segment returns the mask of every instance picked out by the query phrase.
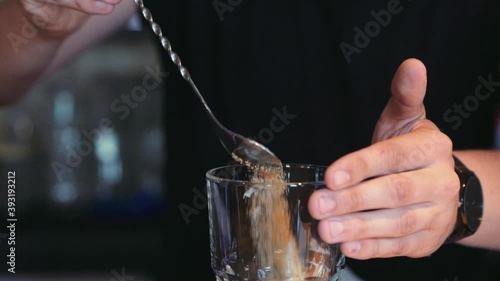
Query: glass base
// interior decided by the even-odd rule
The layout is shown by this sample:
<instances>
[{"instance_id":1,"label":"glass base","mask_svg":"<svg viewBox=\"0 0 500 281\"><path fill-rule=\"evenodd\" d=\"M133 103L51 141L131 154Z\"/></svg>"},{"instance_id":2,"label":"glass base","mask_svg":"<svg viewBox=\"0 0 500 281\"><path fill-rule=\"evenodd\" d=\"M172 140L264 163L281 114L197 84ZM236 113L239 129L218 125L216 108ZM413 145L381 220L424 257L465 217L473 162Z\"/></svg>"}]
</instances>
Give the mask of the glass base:
<instances>
[{"instance_id":1,"label":"glass base","mask_svg":"<svg viewBox=\"0 0 500 281\"><path fill-rule=\"evenodd\" d=\"M340 270L333 276L325 278L326 277L307 277L303 279L293 278L285 279L281 280L275 279L260 279L240 278L240 277L228 274L226 272L216 271L215 273L216 277L215 280L218 281L341 281L343 270L343 268Z\"/></svg>"}]
</instances>

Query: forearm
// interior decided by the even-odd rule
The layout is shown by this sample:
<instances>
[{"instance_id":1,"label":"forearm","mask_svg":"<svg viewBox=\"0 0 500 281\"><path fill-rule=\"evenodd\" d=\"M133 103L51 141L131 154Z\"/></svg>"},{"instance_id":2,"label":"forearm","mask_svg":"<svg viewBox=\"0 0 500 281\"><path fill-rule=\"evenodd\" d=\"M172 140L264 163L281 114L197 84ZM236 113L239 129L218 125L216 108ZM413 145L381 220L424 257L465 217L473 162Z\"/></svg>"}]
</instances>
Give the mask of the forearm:
<instances>
[{"instance_id":1,"label":"forearm","mask_svg":"<svg viewBox=\"0 0 500 281\"><path fill-rule=\"evenodd\" d=\"M455 155L471 170L477 175L482 185L484 201L484 209L482 222L477 232L472 236L457 242L462 245L496 250L500 250L500 240L499 236L500 230L500 150L470 150L468 151L454 151Z\"/></svg>"},{"instance_id":2,"label":"forearm","mask_svg":"<svg viewBox=\"0 0 500 281\"><path fill-rule=\"evenodd\" d=\"M11 103L23 95L37 80L41 76L45 69L51 62L56 54L58 48L63 41L59 39L51 39L40 35L36 27L28 21L27 16L23 13L21 5L18 0L5 0L0 2L0 17L1 21L0 28L0 105Z\"/></svg>"}]
</instances>

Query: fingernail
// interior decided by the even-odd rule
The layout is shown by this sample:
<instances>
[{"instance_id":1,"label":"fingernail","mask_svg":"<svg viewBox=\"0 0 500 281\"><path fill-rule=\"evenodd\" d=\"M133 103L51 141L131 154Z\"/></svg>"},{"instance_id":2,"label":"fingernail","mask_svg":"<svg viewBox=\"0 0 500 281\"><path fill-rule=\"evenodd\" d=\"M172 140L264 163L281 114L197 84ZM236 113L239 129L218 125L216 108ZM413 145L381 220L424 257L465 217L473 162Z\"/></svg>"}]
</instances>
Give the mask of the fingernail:
<instances>
[{"instance_id":1,"label":"fingernail","mask_svg":"<svg viewBox=\"0 0 500 281\"><path fill-rule=\"evenodd\" d=\"M348 249L347 251L352 254L359 252L361 248L361 243L359 241L355 241L355 242L346 243L345 247Z\"/></svg>"},{"instance_id":2,"label":"fingernail","mask_svg":"<svg viewBox=\"0 0 500 281\"><path fill-rule=\"evenodd\" d=\"M331 221L329 222L330 234L331 238L334 242L334 243L338 241L337 236L343 233L344 231L344 224L338 221Z\"/></svg>"},{"instance_id":3,"label":"fingernail","mask_svg":"<svg viewBox=\"0 0 500 281\"><path fill-rule=\"evenodd\" d=\"M98 8L100 10L107 11L111 9L111 5L104 2L98 1L95 2L96 8Z\"/></svg>"},{"instance_id":4,"label":"fingernail","mask_svg":"<svg viewBox=\"0 0 500 281\"><path fill-rule=\"evenodd\" d=\"M340 186L346 183L350 180L350 174L345 171L341 170L342 171L337 171L333 176L333 182L335 186Z\"/></svg>"},{"instance_id":5,"label":"fingernail","mask_svg":"<svg viewBox=\"0 0 500 281\"><path fill-rule=\"evenodd\" d=\"M325 196L321 196L318 201L319 210L321 214L329 213L330 212L335 208L336 204L336 203L334 200L329 197Z\"/></svg>"}]
</instances>

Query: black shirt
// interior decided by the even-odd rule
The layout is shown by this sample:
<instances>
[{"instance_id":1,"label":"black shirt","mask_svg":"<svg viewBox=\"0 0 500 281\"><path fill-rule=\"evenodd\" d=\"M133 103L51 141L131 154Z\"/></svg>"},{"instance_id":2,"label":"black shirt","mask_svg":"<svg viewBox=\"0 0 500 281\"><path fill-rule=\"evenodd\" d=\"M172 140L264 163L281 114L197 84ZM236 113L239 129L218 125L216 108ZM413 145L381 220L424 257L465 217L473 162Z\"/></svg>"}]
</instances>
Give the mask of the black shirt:
<instances>
[{"instance_id":1,"label":"black shirt","mask_svg":"<svg viewBox=\"0 0 500 281\"><path fill-rule=\"evenodd\" d=\"M391 0L377 1L309 1L277 0L273 1L247 0L184 1L163 0L145 2L181 58L214 113L224 125L238 133L254 137L270 148L284 162L314 163L327 165L343 155L369 145L375 123L390 96L390 82L402 60L413 57L423 60L428 69L428 87L425 103L428 117L454 140L454 149L477 148L491 148L493 143L493 115L498 102L497 64L500 51L499 1L431 1ZM172 74L166 83L167 153L167 189L166 254L164 280L214 280L210 265L207 210L200 192L205 190L205 173L208 169L227 164L231 159L219 143L200 102L165 55L165 66ZM444 246L430 257L420 259L398 258L359 261L348 259L347 264L365 280L493 280L500 278L498 255L490 252L449 245ZM181 212L182 206L192 206L197 212L187 216Z\"/></svg>"}]
</instances>

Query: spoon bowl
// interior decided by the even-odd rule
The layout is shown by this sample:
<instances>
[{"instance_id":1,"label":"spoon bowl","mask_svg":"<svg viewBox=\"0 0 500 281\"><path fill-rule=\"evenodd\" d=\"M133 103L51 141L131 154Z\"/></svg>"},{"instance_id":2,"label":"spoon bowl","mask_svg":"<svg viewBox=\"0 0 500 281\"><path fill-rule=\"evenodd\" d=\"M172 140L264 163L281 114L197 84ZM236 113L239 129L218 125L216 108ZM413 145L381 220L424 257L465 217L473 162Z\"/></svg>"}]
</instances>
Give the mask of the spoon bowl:
<instances>
[{"instance_id":1,"label":"spoon bowl","mask_svg":"<svg viewBox=\"0 0 500 281\"><path fill-rule=\"evenodd\" d=\"M144 18L149 22L152 29L159 38L163 48L167 51L172 61L178 68L181 75L188 83L199 98L209 116L210 121L214 125L217 135L223 146L232 157L237 161L253 169L263 169L268 170L281 169L282 165L281 161L268 148L254 140L247 138L228 129L220 123L211 110L193 81L189 72L182 64L180 57L174 52L168 39L164 36L160 26L155 22L149 9L144 6L143 0L134 0L136 4L139 8Z\"/></svg>"},{"instance_id":2,"label":"spoon bowl","mask_svg":"<svg viewBox=\"0 0 500 281\"><path fill-rule=\"evenodd\" d=\"M231 153L232 157L239 162L254 169L262 168L268 170L272 170L281 169L282 165L281 161L266 147L259 143L251 139L243 137L237 134L234 136L239 139L240 143Z\"/></svg>"}]
</instances>

